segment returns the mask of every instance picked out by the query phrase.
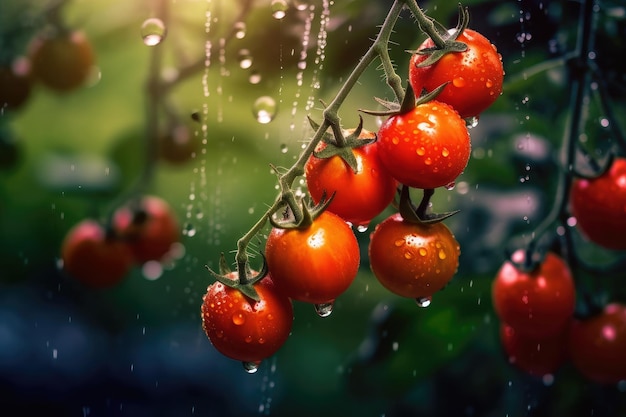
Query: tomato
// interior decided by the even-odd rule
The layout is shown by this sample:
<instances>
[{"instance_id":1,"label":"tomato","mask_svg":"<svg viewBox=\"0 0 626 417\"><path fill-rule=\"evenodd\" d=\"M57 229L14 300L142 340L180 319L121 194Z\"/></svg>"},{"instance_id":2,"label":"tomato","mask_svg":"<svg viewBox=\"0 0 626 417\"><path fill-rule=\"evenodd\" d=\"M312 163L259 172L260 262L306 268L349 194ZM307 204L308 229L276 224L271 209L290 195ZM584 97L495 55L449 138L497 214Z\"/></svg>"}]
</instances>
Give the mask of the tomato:
<instances>
[{"instance_id":1,"label":"tomato","mask_svg":"<svg viewBox=\"0 0 626 417\"><path fill-rule=\"evenodd\" d=\"M202 326L207 336L215 348L225 356L244 362L258 362L271 356L286 342L291 330L293 319L293 309L291 300L277 291L269 275L253 285L260 298L258 302L246 296L236 289L227 286L220 282L216 282L208 286L201 308ZM237 276L237 272L231 272L226 276L234 280Z\"/></svg>"},{"instance_id":2,"label":"tomato","mask_svg":"<svg viewBox=\"0 0 626 417\"><path fill-rule=\"evenodd\" d=\"M68 232L62 244L61 251L61 258L63 262L63 270L72 277L84 283L94 287L109 287L119 283L132 268L133 258L129 247L122 241L113 236L109 235L101 224L93 220L88 219L80 222Z\"/></svg>"},{"instance_id":3,"label":"tomato","mask_svg":"<svg viewBox=\"0 0 626 417\"><path fill-rule=\"evenodd\" d=\"M18 109L24 105L30 96L32 87L31 84L31 80L28 74L16 71L16 68L8 66L0 66L0 110L4 109L13 110Z\"/></svg>"},{"instance_id":4,"label":"tomato","mask_svg":"<svg viewBox=\"0 0 626 417\"><path fill-rule=\"evenodd\" d=\"M171 164L176 165L183 164L191 160L200 150L200 143L199 139L189 127L181 124L173 127L159 137L158 148L159 146L159 155L161 159Z\"/></svg>"},{"instance_id":5,"label":"tomato","mask_svg":"<svg viewBox=\"0 0 626 417\"><path fill-rule=\"evenodd\" d=\"M355 278L359 268L360 254L358 243L352 229L343 219L331 212L324 210L307 229L289 229L273 228L268 237L265 250L268 268L278 289L294 300L317 304L331 303L348 288Z\"/></svg>"},{"instance_id":6,"label":"tomato","mask_svg":"<svg viewBox=\"0 0 626 417\"><path fill-rule=\"evenodd\" d=\"M470 29L465 29L457 40L465 43L467 47L466 51L449 53L433 64L425 67L417 67L429 56L415 53L411 58L409 65L409 81L414 91L418 94L425 88L429 93L443 84L448 83L436 99L446 103L455 108L462 118L467 118L477 116L494 102L501 95L504 73L502 59L496 48L489 40L479 33ZM419 46L418 50L435 46L429 37Z\"/></svg>"},{"instance_id":7,"label":"tomato","mask_svg":"<svg viewBox=\"0 0 626 417\"><path fill-rule=\"evenodd\" d=\"M355 226L366 225L392 202L396 192L397 184L396 180L388 174L379 159L377 141L373 143L354 148L353 152L357 162L357 172L353 171L351 167L339 156L333 156L329 158L318 158L312 155L305 165L305 176L309 192L314 202L319 203L324 194L328 197L334 194L333 199L327 209ZM359 138L370 139L375 137L373 133L363 130ZM325 143L321 142L316 149L317 153L326 147Z\"/></svg>"},{"instance_id":8,"label":"tomato","mask_svg":"<svg viewBox=\"0 0 626 417\"><path fill-rule=\"evenodd\" d=\"M511 327L506 324L501 324L500 329L500 338L503 349L508 359L509 363L528 374L540 377L553 374L558 370L565 361L567 357L566 337L567 333L564 331L556 334L538 338L520 334Z\"/></svg>"},{"instance_id":9,"label":"tomato","mask_svg":"<svg viewBox=\"0 0 626 417\"><path fill-rule=\"evenodd\" d=\"M571 214L577 219L577 226L589 240L608 249L621 250L626 250L626 208L626 158L619 157L614 160L608 171L599 177L593 179L575 178L572 184L570 198Z\"/></svg>"},{"instance_id":10,"label":"tomato","mask_svg":"<svg viewBox=\"0 0 626 417\"><path fill-rule=\"evenodd\" d=\"M37 38L31 46L30 55L33 77L47 87L58 92L67 92L75 89L85 84L92 73L95 63L95 55L91 43L82 31L74 31L67 33L59 33L53 36Z\"/></svg>"},{"instance_id":11,"label":"tomato","mask_svg":"<svg viewBox=\"0 0 626 417\"><path fill-rule=\"evenodd\" d=\"M419 299L431 297L435 293L445 287L457 271L460 248L455 238L448 228L442 222L427 224L418 224L405 221L399 213L395 213L377 225L371 235L368 249L370 265L372 271L380 283L391 292L404 297Z\"/></svg>"},{"instance_id":12,"label":"tomato","mask_svg":"<svg viewBox=\"0 0 626 417\"><path fill-rule=\"evenodd\" d=\"M543 261L537 268L529 272L523 271L510 261L506 261L497 273L496 277L492 284L492 297L495 310L501 320L512 327L520 334L537 337L541 337L562 331L572 317L575 306L575 287L569 267L560 257L548 251ZM513 255L513 260L521 263L525 257L524 250L518 250Z\"/></svg>"},{"instance_id":13,"label":"tomato","mask_svg":"<svg viewBox=\"0 0 626 417\"><path fill-rule=\"evenodd\" d=\"M381 125L378 135L379 156L386 170L399 182L410 187L428 189L449 185L463 172L469 160L471 148L470 137L465 123L449 105L436 101L418 105L409 112L392 116Z\"/></svg>"},{"instance_id":14,"label":"tomato","mask_svg":"<svg viewBox=\"0 0 626 417\"><path fill-rule=\"evenodd\" d=\"M571 358L574 365L584 376L593 381L605 384L612 384L626 380L626 329L626 305L613 303L604 307L603 311L588 318L575 320L570 327L568 344Z\"/></svg>"},{"instance_id":15,"label":"tomato","mask_svg":"<svg viewBox=\"0 0 626 417\"><path fill-rule=\"evenodd\" d=\"M178 222L168 203L164 200L155 196L143 196L137 205L132 202L117 209L113 216L113 226L117 233L125 239L130 247L137 263L142 263L151 260L162 260L169 252L173 244L179 241L180 232Z\"/></svg>"}]
</instances>

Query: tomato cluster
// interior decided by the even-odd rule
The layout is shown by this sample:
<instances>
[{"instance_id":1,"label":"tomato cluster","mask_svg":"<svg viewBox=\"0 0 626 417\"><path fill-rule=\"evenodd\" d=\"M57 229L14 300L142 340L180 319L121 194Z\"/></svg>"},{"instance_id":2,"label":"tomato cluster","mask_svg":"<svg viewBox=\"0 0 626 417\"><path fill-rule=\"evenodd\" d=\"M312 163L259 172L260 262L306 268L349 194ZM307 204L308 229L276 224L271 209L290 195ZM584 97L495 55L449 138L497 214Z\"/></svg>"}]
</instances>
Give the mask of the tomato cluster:
<instances>
[{"instance_id":1,"label":"tomato cluster","mask_svg":"<svg viewBox=\"0 0 626 417\"><path fill-rule=\"evenodd\" d=\"M582 317L575 316L576 289L571 272L566 262L556 254L548 252L540 263L528 270L523 267L527 254L519 249L499 270L493 283L492 293L495 310L500 320L500 338L504 352L510 363L529 374L542 377L554 374L569 360L579 372L590 380L600 383L616 383L626 379L626 361L622 355L626 346L626 306L618 303L607 304L604 308Z\"/></svg>"},{"instance_id":2,"label":"tomato cluster","mask_svg":"<svg viewBox=\"0 0 626 417\"><path fill-rule=\"evenodd\" d=\"M409 86L401 103L388 103L387 118L375 134L364 129L362 121L357 128L348 130L326 124L333 133L323 132L302 167L311 202L299 201L290 190L281 189L283 205L269 217L273 227L268 235L264 251L268 273L261 279L250 279L247 265L238 262L238 273L213 273L218 282L209 286L201 307L204 331L216 349L228 357L244 362L248 370L254 370L261 360L273 354L285 341L291 324L286 300L314 304L320 317L328 316L335 300L347 290L356 277L361 262L359 245L353 229L364 231L379 215L392 206L398 209L375 226L369 237L368 258L372 272L381 285L396 295L416 300L422 306L428 305L433 295L445 287L455 275L459 265L460 247L453 234L442 221L449 215L430 213L429 200L437 187L450 188L465 169L471 153L471 141L466 119L476 116L493 102L501 92L503 73L501 60L493 45L471 30L470 34L457 39L467 44L464 50L444 53L441 59L420 67L422 85ZM433 50L425 43L406 71L413 85L419 56L427 57ZM445 94L445 85L459 79L467 79L467 89L455 89L453 94ZM416 207L411 201L411 189L422 190L424 197ZM265 313L259 304L271 299L265 304L275 312ZM270 314L277 319L271 325L267 318ZM320 126L311 121L313 128L321 132ZM394 205L394 198L399 195L399 203ZM414 91L425 93L416 98ZM434 91L427 91L436 83Z\"/></svg>"},{"instance_id":3,"label":"tomato cluster","mask_svg":"<svg viewBox=\"0 0 626 417\"><path fill-rule=\"evenodd\" d=\"M179 226L175 216L168 203L158 197L148 195L118 208L113 214L110 222L104 224L92 219L85 219L70 229L66 235L61 248L61 259L63 263L63 270L71 277L89 286L100 288L113 286L119 283L135 264L143 264L150 261L161 262L166 261L173 246L179 239Z\"/></svg>"}]
</instances>

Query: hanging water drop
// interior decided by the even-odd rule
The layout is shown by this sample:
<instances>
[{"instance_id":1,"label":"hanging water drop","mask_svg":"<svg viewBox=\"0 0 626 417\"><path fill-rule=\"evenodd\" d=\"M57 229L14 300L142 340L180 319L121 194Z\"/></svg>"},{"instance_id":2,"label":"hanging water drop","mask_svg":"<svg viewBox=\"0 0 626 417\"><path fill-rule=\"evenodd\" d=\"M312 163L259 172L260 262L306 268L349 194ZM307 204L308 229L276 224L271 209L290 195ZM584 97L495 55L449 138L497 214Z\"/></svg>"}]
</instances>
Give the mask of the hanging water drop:
<instances>
[{"instance_id":1,"label":"hanging water drop","mask_svg":"<svg viewBox=\"0 0 626 417\"><path fill-rule=\"evenodd\" d=\"M319 317L325 318L331 315L333 310L334 303L333 301L325 303L315 304L315 310Z\"/></svg>"},{"instance_id":2,"label":"hanging water drop","mask_svg":"<svg viewBox=\"0 0 626 417\"><path fill-rule=\"evenodd\" d=\"M252 361L246 362L245 360L242 364L244 369L246 373L252 374L257 372L260 364L260 361Z\"/></svg>"},{"instance_id":3,"label":"hanging water drop","mask_svg":"<svg viewBox=\"0 0 626 417\"><path fill-rule=\"evenodd\" d=\"M369 226L368 224L361 224L356 226L356 230L361 233L363 233L367 231Z\"/></svg>"},{"instance_id":4,"label":"hanging water drop","mask_svg":"<svg viewBox=\"0 0 626 417\"><path fill-rule=\"evenodd\" d=\"M277 106L276 102L272 97L268 96L261 96L254 102L253 107L253 113L256 119L259 123L266 124L272 121L276 114L277 110Z\"/></svg>"},{"instance_id":5,"label":"hanging water drop","mask_svg":"<svg viewBox=\"0 0 626 417\"><path fill-rule=\"evenodd\" d=\"M292 3L296 10L303 11L310 7L309 6L307 2L308 1L302 0L292 0Z\"/></svg>"},{"instance_id":6,"label":"hanging water drop","mask_svg":"<svg viewBox=\"0 0 626 417\"><path fill-rule=\"evenodd\" d=\"M235 38L239 39L243 39L246 35L247 30L246 23L241 21L237 22L233 25L233 26L235 37Z\"/></svg>"},{"instance_id":7,"label":"hanging water drop","mask_svg":"<svg viewBox=\"0 0 626 417\"><path fill-rule=\"evenodd\" d=\"M288 146L285 144L281 144L280 147L280 152L284 154L288 152Z\"/></svg>"},{"instance_id":8,"label":"hanging water drop","mask_svg":"<svg viewBox=\"0 0 626 417\"><path fill-rule=\"evenodd\" d=\"M252 84L258 84L261 82L262 78L261 74L256 71L252 71L249 76L248 81Z\"/></svg>"},{"instance_id":9,"label":"hanging water drop","mask_svg":"<svg viewBox=\"0 0 626 417\"><path fill-rule=\"evenodd\" d=\"M431 304L432 298L431 296L426 296L428 297L420 297L416 298L416 304L420 307L424 308L429 306Z\"/></svg>"},{"instance_id":10,"label":"hanging water drop","mask_svg":"<svg viewBox=\"0 0 626 417\"><path fill-rule=\"evenodd\" d=\"M280 20L284 18L288 9L288 5L286 1L287 0L272 0L271 7L272 15L275 19Z\"/></svg>"},{"instance_id":11,"label":"hanging water drop","mask_svg":"<svg viewBox=\"0 0 626 417\"><path fill-rule=\"evenodd\" d=\"M144 44L148 46L156 46L162 42L166 35L166 28L162 20L157 18L149 18L142 23L141 30L141 34Z\"/></svg>"},{"instance_id":12,"label":"hanging water drop","mask_svg":"<svg viewBox=\"0 0 626 417\"><path fill-rule=\"evenodd\" d=\"M238 53L238 59L240 68L245 69L251 68L253 60L249 50L247 49L241 49Z\"/></svg>"},{"instance_id":13,"label":"hanging water drop","mask_svg":"<svg viewBox=\"0 0 626 417\"><path fill-rule=\"evenodd\" d=\"M466 126L471 129L472 128L474 128L478 126L479 120L478 116L472 116L474 117L467 118L466 121Z\"/></svg>"}]
</instances>

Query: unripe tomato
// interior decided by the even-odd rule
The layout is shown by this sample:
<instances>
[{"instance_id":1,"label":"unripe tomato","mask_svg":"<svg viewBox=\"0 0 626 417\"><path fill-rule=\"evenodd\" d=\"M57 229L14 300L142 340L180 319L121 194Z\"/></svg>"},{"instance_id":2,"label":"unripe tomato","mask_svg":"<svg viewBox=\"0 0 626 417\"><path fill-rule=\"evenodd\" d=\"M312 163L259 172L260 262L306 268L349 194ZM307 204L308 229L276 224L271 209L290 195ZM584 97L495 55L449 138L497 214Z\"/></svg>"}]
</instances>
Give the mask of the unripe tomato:
<instances>
[{"instance_id":1,"label":"unripe tomato","mask_svg":"<svg viewBox=\"0 0 626 417\"><path fill-rule=\"evenodd\" d=\"M573 322L569 330L569 340L568 345L571 358L574 365L584 376L593 381L604 384L612 384L626 380L626 305L613 303L606 306L600 313L584 319L578 319Z\"/></svg>"},{"instance_id":2,"label":"unripe tomato","mask_svg":"<svg viewBox=\"0 0 626 417\"><path fill-rule=\"evenodd\" d=\"M130 270L133 263L133 258L130 248L122 241L113 236L108 235L103 226L96 221L88 219L82 221L73 227L67 234L62 244L61 251L61 258L63 262L63 269L72 277L88 285L95 287L109 287L119 283Z\"/></svg>"},{"instance_id":3,"label":"unripe tomato","mask_svg":"<svg viewBox=\"0 0 626 417\"><path fill-rule=\"evenodd\" d=\"M216 282L208 286L201 308L202 326L207 336L215 348L224 355L230 358L244 362L258 362L271 356L285 343L290 333L293 320L293 307L290 299L277 291L269 275L253 285L261 301L256 301L249 298L239 291L227 286L220 282ZM237 278L236 272L232 272L227 276L233 280Z\"/></svg>"},{"instance_id":4,"label":"unripe tomato","mask_svg":"<svg viewBox=\"0 0 626 417\"><path fill-rule=\"evenodd\" d=\"M462 118L467 118L477 116L488 107L501 95L504 75L502 60L496 48L489 40L479 33L470 29L465 29L457 40L467 44L467 49L462 52L448 53L432 65L421 67L416 66L426 59L428 55L414 54L410 60L409 69L409 80L414 91L418 94L425 88L429 93L443 84L448 83L441 93L435 98L439 101L444 102L455 108ZM419 50L434 47L433 41L429 38L420 45Z\"/></svg>"},{"instance_id":5,"label":"unripe tomato","mask_svg":"<svg viewBox=\"0 0 626 417\"><path fill-rule=\"evenodd\" d=\"M292 299L315 304L320 304L332 302L349 287L357 275L360 259L359 246L353 231L345 221L333 213L324 210L307 229L290 229L272 228L266 244L265 255L272 278L278 289Z\"/></svg>"},{"instance_id":6,"label":"unripe tomato","mask_svg":"<svg viewBox=\"0 0 626 417\"><path fill-rule=\"evenodd\" d=\"M178 222L168 203L164 200L155 196L145 196L140 199L138 204L130 203L117 209L113 216L113 227L117 234L126 240L133 253L136 262L142 263L152 260L158 261L163 259L171 249L173 244L179 241L180 232Z\"/></svg>"},{"instance_id":7,"label":"unripe tomato","mask_svg":"<svg viewBox=\"0 0 626 417\"><path fill-rule=\"evenodd\" d=\"M80 31L76 31L68 33L58 33L52 36L37 38L31 46L30 55L33 77L47 87L58 92L67 92L75 89L85 84L95 65L95 55L90 42L84 33Z\"/></svg>"},{"instance_id":8,"label":"unripe tomato","mask_svg":"<svg viewBox=\"0 0 626 417\"><path fill-rule=\"evenodd\" d=\"M593 179L577 178L572 183L570 198L571 210L577 221L577 226L589 240L608 249L619 250L626 250L626 158L619 157L614 160L608 171L599 177Z\"/></svg>"},{"instance_id":9,"label":"unripe tomato","mask_svg":"<svg viewBox=\"0 0 626 417\"><path fill-rule=\"evenodd\" d=\"M524 271L508 260L501 266L492 285L492 297L495 310L500 319L521 335L541 337L562 332L573 315L575 304L575 286L569 268L562 258L549 251L541 264L531 271ZM518 250L513 255L513 259L521 264L526 256L523 250Z\"/></svg>"},{"instance_id":10,"label":"unripe tomato","mask_svg":"<svg viewBox=\"0 0 626 417\"><path fill-rule=\"evenodd\" d=\"M324 194L328 197L334 194L333 199L327 209L338 215L355 226L366 225L392 202L396 192L397 182L387 171L382 164L378 155L378 142L373 143L354 148L353 152L357 162L357 169L356 173L340 156L333 156L329 158L318 158L312 155L307 162L305 168L305 173L308 189L314 202L318 204ZM374 138L374 133L363 130L359 138L368 139ZM315 150L319 152L326 147L325 143L321 142Z\"/></svg>"},{"instance_id":11,"label":"unripe tomato","mask_svg":"<svg viewBox=\"0 0 626 417\"><path fill-rule=\"evenodd\" d=\"M428 298L446 286L458 269L458 259L460 255L460 247L450 230L441 222L429 224L417 224L405 221L399 213L395 213L376 226L370 237L369 250L369 258L372 271L380 283L391 292L404 297L419 299Z\"/></svg>"}]
</instances>

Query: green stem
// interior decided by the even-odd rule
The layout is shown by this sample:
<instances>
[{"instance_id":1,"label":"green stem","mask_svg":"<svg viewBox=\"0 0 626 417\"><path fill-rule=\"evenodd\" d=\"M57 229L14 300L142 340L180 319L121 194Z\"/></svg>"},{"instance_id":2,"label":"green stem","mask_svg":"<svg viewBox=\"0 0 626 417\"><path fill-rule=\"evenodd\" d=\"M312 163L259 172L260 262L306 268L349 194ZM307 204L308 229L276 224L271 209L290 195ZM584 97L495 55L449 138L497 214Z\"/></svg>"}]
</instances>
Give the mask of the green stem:
<instances>
[{"instance_id":1,"label":"green stem","mask_svg":"<svg viewBox=\"0 0 626 417\"><path fill-rule=\"evenodd\" d=\"M396 74L388 54L388 44L394 26L404 6L406 0L396 0L389 11L376 39L347 78L323 113L324 120L319 126L312 138L295 163L283 174L278 177L281 191L274 202L252 227L249 231L244 234L237 242L237 252L235 256L238 267L246 264L248 260L247 248L250 242L262 229L271 216L283 205L287 204L295 214L300 210L291 187L294 181L304 174L304 168L307 161L330 126L335 130L340 128L340 120L338 113L341 106L364 72L377 57L381 57L387 81L400 101L404 95L400 77Z\"/></svg>"},{"instance_id":2,"label":"green stem","mask_svg":"<svg viewBox=\"0 0 626 417\"><path fill-rule=\"evenodd\" d=\"M436 28L433 20L425 14L421 8L417 4L416 0L404 0L416 19L421 30L429 36L432 40L435 45L438 49L443 49L445 46L445 41Z\"/></svg>"}]
</instances>

